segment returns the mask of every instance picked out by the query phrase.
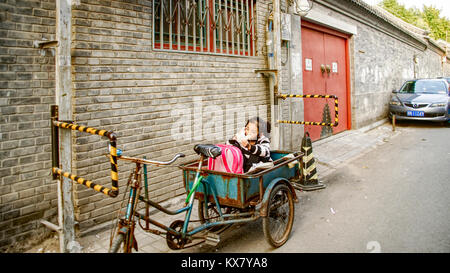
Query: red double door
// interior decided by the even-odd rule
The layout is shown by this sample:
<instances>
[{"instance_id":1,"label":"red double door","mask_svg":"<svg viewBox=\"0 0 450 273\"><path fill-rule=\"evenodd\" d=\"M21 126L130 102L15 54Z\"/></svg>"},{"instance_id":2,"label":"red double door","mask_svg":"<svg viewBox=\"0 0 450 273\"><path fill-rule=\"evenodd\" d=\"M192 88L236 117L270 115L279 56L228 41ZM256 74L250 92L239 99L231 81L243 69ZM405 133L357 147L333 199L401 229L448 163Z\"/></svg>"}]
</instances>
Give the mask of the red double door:
<instances>
[{"instance_id":1,"label":"red double door","mask_svg":"<svg viewBox=\"0 0 450 273\"><path fill-rule=\"evenodd\" d=\"M309 132L310 136L313 141L338 133L351 128L349 107L350 103L349 91L348 54L348 36L332 30L304 21L302 21L302 36L303 94L337 95L339 100L338 111L338 127L327 127L312 125L305 125L305 132ZM334 99L304 98L304 121L335 123L335 104Z\"/></svg>"}]
</instances>

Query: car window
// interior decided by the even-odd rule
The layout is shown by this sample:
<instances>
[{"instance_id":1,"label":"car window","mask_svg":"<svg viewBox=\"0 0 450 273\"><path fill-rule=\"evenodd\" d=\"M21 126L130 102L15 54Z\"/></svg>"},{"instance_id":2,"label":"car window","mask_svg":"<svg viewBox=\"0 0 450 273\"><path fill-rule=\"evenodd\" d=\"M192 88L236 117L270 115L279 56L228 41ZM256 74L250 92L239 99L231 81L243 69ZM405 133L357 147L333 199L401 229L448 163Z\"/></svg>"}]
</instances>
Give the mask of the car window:
<instances>
[{"instance_id":1,"label":"car window","mask_svg":"<svg viewBox=\"0 0 450 273\"><path fill-rule=\"evenodd\" d=\"M421 93L440 94L445 94L447 93L447 89L445 83L441 81L422 81L418 80L420 81L409 81L404 84L400 90L401 93Z\"/></svg>"},{"instance_id":2,"label":"car window","mask_svg":"<svg viewBox=\"0 0 450 273\"><path fill-rule=\"evenodd\" d=\"M415 87L415 82L413 81L409 81L411 82L406 82L402 87L400 90L401 93L414 93Z\"/></svg>"},{"instance_id":3,"label":"car window","mask_svg":"<svg viewBox=\"0 0 450 273\"><path fill-rule=\"evenodd\" d=\"M448 94L450 97L450 78L445 78L445 79L447 82L449 87L448 90Z\"/></svg>"}]
</instances>

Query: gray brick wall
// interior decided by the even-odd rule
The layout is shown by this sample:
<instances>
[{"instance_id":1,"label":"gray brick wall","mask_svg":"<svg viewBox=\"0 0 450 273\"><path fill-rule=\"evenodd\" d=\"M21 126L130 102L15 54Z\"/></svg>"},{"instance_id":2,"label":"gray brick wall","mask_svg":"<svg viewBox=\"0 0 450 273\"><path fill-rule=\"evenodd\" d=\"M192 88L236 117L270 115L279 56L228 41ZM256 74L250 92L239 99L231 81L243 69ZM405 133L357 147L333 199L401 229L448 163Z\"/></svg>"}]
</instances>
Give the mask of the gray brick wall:
<instances>
[{"instance_id":1,"label":"gray brick wall","mask_svg":"<svg viewBox=\"0 0 450 273\"><path fill-rule=\"evenodd\" d=\"M243 126L246 108L257 109L261 107L265 109L265 119L269 114L267 110L268 96L266 78L256 76L254 69L265 68L265 25L269 1L258 1L257 16L258 54L254 57L232 57L207 54L193 54L152 50L152 1L92 1L86 0L73 7L73 55L74 71L73 75L75 92L74 105L74 120L78 123L115 131L118 135L118 147L128 155L166 161L179 152L186 153L188 160L196 158L192 149L194 144L203 142L214 143L224 142L235 133L235 126ZM82 186L76 186L76 215L81 232L113 218L120 204L132 165L119 161L120 193L118 199L110 199ZM109 186L109 165L106 158L106 141L98 142L98 137L77 133L74 148L74 170L80 175ZM162 201L184 193L181 170L174 168L156 168L150 167L150 196L153 200ZM189 138L177 139L174 132L187 133ZM235 121L231 114L235 112L242 122ZM182 117L187 123L182 124Z\"/></svg>"},{"instance_id":2,"label":"gray brick wall","mask_svg":"<svg viewBox=\"0 0 450 273\"><path fill-rule=\"evenodd\" d=\"M442 71L441 62L441 58L438 52L429 49L423 50L415 48L387 35L382 35L375 33L373 29L366 27L360 26L361 33L355 40L355 46L354 50L355 58L355 72L355 86L353 110L353 115L356 128L370 124L385 117L387 112L392 89L399 89L405 80L412 79L416 72L417 78L430 78L441 76ZM414 66L414 57L417 56L419 61L418 65Z\"/></svg>"},{"instance_id":3,"label":"gray brick wall","mask_svg":"<svg viewBox=\"0 0 450 273\"><path fill-rule=\"evenodd\" d=\"M50 148L49 105L54 103L54 50L44 50L33 47L34 41L50 40L54 39L55 27L55 1L17 1L1 1L0 6L0 107L1 111L0 126L0 249L4 250L8 247L15 247L20 250L20 242L32 234L36 235L45 231L37 221L43 218L52 220L56 213L56 185L50 178L51 155Z\"/></svg>"},{"instance_id":4,"label":"gray brick wall","mask_svg":"<svg viewBox=\"0 0 450 273\"><path fill-rule=\"evenodd\" d=\"M118 135L118 145L127 155L168 161L176 152L184 152L189 160L196 158L192 150L194 144L204 142L212 143L225 142L247 118L255 112L267 118L270 114L267 79L256 75L253 69L266 68L265 23L270 9L268 0L257 0L257 57L222 56L207 54L192 54L152 50L152 1L139 0L119 1L73 0L72 15L72 61L74 122L81 124L115 131ZM55 103L55 61L53 49L41 49L33 47L34 41L55 40L55 1L9 0L0 2L0 252L12 248L20 251L22 242L26 239L51 233L39 223L40 218L56 222L56 183L50 177L51 158L49 113L50 105ZM359 34L351 40L352 72L352 110L354 127L359 127L383 117L389 93L409 74L411 55L420 54L424 66L419 71L419 76L434 76L437 69L436 52L423 52L397 40L379 33L375 29L315 4L314 9L321 9L328 14L357 25ZM79 231L83 232L112 219L124 194L126 180L133 166L119 162L120 194L115 200L76 184L74 194L75 210ZM107 152L107 140L73 131L73 173L110 187L110 166L105 156ZM162 201L184 193L180 170L174 167L160 168L150 167L150 181L151 198L156 201ZM282 88L289 89L289 84L285 76L289 72L284 65ZM289 108L284 104L283 116L289 117ZM287 57L287 50L283 46L283 61Z\"/></svg>"},{"instance_id":5,"label":"gray brick wall","mask_svg":"<svg viewBox=\"0 0 450 273\"><path fill-rule=\"evenodd\" d=\"M129 155L166 161L177 152L186 152L188 160L196 158L191 148L196 142L223 142L232 135L239 126L243 126L245 110L259 110L267 118L269 114L267 107L268 100L266 79L256 76L254 69L265 68L265 25L269 1L257 1L257 57L235 57L152 51L152 1L74 1L72 8L72 56L74 121L80 124L116 131L119 137L118 146ZM50 232L39 223L40 218L56 222L56 184L50 177L51 157L49 112L50 105L54 103L55 49L40 49L33 46L36 41L55 40L55 1L23 1L0 2L0 103L1 109L0 198L0 248L20 250L23 239ZM81 186L75 186L74 198L76 218L80 232L112 219L120 203L131 165L119 163L121 195L114 200ZM106 159L107 141L95 136L74 132L73 172L104 185L109 185L109 165ZM151 196L155 201L162 201L184 193L180 171L176 168L150 168ZM177 123L192 137L187 139L176 139ZM188 116L187 124L179 121Z\"/></svg>"}]
</instances>

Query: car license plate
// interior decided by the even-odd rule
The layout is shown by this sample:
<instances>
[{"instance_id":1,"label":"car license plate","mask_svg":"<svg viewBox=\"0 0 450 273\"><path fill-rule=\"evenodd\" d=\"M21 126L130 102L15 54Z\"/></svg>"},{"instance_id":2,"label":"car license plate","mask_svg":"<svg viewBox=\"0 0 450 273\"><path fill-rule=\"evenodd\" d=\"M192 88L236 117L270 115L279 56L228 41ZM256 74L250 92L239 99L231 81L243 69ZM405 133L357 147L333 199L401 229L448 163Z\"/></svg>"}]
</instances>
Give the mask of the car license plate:
<instances>
[{"instance_id":1,"label":"car license plate","mask_svg":"<svg viewBox=\"0 0 450 273\"><path fill-rule=\"evenodd\" d=\"M420 117L424 117L424 112L422 111L407 111L407 116Z\"/></svg>"}]
</instances>

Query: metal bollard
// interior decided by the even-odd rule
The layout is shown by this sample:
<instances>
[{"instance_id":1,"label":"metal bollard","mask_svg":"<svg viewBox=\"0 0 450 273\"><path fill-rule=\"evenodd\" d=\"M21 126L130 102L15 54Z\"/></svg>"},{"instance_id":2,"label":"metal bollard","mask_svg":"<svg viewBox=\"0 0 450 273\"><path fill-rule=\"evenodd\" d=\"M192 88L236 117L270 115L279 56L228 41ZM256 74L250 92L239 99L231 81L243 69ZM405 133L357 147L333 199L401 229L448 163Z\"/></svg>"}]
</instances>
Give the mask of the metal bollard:
<instances>
[{"instance_id":1,"label":"metal bollard","mask_svg":"<svg viewBox=\"0 0 450 273\"><path fill-rule=\"evenodd\" d=\"M396 120L395 115L392 115L392 131L396 132L395 131L395 126Z\"/></svg>"}]
</instances>

